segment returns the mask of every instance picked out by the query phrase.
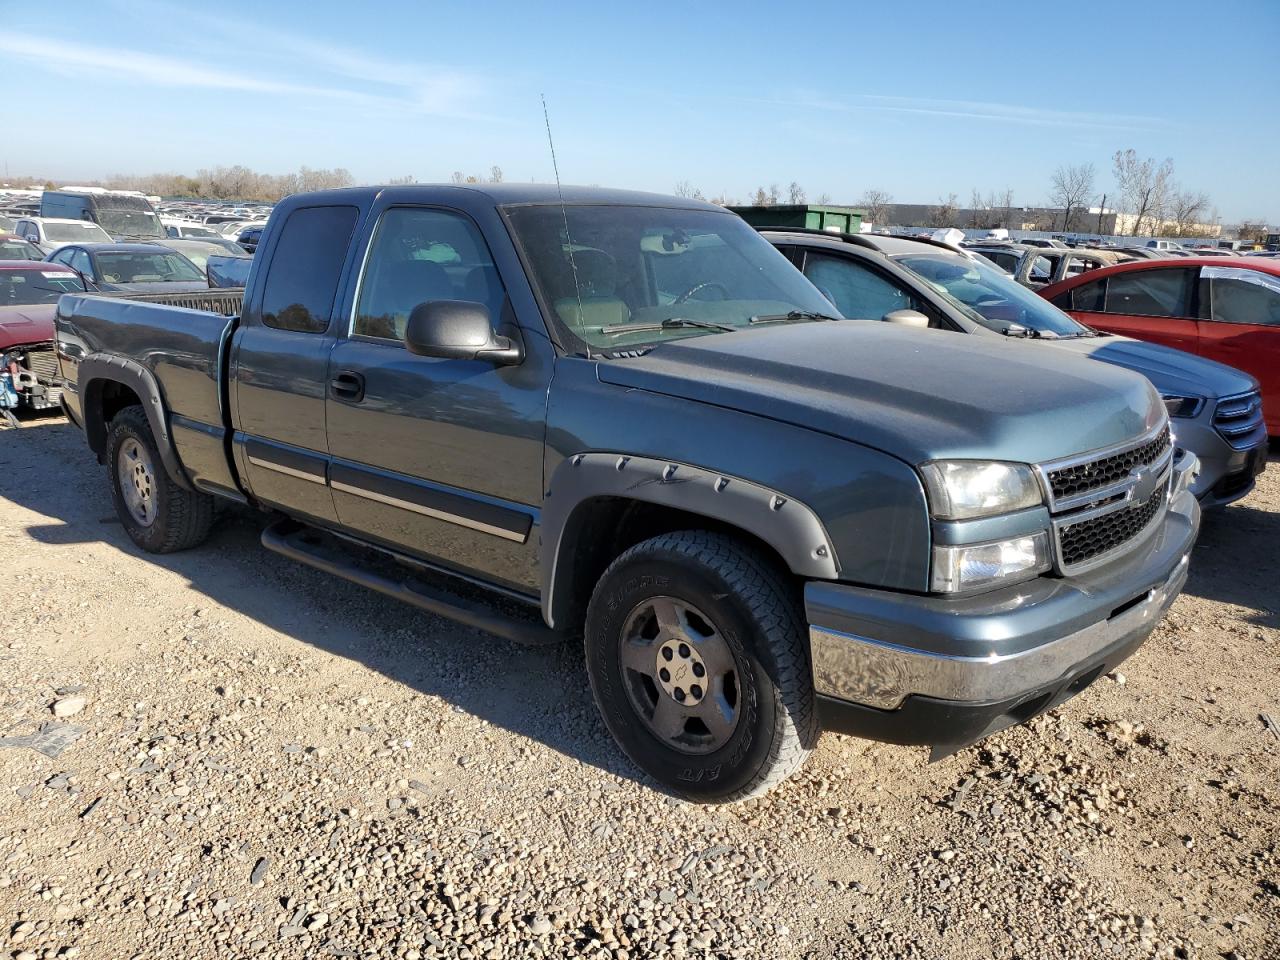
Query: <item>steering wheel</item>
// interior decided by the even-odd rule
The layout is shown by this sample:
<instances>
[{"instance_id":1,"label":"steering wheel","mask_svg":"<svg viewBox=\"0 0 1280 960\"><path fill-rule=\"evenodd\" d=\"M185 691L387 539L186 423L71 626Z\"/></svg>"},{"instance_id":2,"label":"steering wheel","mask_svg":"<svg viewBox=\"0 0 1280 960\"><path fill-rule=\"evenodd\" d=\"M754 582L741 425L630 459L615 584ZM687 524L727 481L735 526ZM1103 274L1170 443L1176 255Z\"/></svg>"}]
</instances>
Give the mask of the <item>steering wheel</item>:
<instances>
[{"instance_id":1,"label":"steering wheel","mask_svg":"<svg viewBox=\"0 0 1280 960\"><path fill-rule=\"evenodd\" d=\"M718 289L721 293L721 299L726 300L730 299L729 291L725 285L719 282L713 281L708 281L696 284L675 298L674 303L679 304L685 303L695 294L702 290L713 287Z\"/></svg>"}]
</instances>

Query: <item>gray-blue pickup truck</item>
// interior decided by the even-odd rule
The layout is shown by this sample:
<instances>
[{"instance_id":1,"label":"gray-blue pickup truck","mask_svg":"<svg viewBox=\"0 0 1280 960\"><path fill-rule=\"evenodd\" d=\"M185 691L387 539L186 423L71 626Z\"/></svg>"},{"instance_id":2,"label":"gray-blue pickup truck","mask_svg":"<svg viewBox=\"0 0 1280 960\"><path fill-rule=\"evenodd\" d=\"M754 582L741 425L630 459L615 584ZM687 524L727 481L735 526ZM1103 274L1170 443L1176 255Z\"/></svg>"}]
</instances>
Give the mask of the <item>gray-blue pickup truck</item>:
<instances>
[{"instance_id":1,"label":"gray-blue pickup truck","mask_svg":"<svg viewBox=\"0 0 1280 960\"><path fill-rule=\"evenodd\" d=\"M1182 588L1200 514L1189 488L1196 458L1174 448L1162 399L1141 375L1010 339L997 342L886 323L845 322L800 272L733 213L701 202L613 190L509 185L364 188L292 196L274 209L244 288L178 296L63 296L56 323L67 410L108 472L117 510L127 532L144 551L165 552L199 545L224 499L268 512L263 544L283 555L521 643L580 637L592 690L605 723L629 758L666 788L701 802L757 796L799 768L823 728L949 752L1060 704L1132 653Z\"/></svg>"}]
</instances>

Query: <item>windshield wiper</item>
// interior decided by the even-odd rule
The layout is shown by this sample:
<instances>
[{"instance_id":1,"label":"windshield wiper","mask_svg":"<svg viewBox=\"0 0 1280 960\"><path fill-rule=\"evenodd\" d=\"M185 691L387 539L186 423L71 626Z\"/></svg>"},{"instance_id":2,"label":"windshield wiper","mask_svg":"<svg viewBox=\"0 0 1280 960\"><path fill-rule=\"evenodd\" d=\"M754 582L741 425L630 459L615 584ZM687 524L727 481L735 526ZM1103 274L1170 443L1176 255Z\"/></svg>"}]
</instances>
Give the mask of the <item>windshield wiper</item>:
<instances>
[{"instance_id":1,"label":"windshield wiper","mask_svg":"<svg viewBox=\"0 0 1280 960\"><path fill-rule=\"evenodd\" d=\"M616 335L625 333L655 331L685 328L697 328L713 330L724 332L731 332L739 328L730 325L679 317L672 317L659 322L651 322L628 324L620 324L603 327L600 332L604 335Z\"/></svg>"},{"instance_id":2,"label":"windshield wiper","mask_svg":"<svg viewBox=\"0 0 1280 960\"><path fill-rule=\"evenodd\" d=\"M782 322L793 322L805 320L824 321L834 321L840 319L832 316L814 311L794 310L785 314L752 316L748 322L753 325L758 324Z\"/></svg>"}]
</instances>

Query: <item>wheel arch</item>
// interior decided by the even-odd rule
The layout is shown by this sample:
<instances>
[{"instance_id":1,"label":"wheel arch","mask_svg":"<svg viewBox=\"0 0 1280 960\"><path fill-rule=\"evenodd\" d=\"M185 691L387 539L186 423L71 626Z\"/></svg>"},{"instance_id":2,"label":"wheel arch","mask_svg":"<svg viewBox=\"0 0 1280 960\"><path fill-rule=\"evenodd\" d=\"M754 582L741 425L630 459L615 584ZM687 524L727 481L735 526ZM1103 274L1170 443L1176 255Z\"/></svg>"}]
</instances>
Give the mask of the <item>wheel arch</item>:
<instances>
[{"instance_id":1,"label":"wheel arch","mask_svg":"<svg viewBox=\"0 0 1280 960\"><path fill-rule=\"evenodd\" d=\"M570 629L581 620L595 583L613 558L642 539L679 529L698 528L730 533L763 551L783 569L803 578L837 579L839 568L834 546L820 520L808 506L756 483L688 464L616 453L579 454L563 461L553 474L541 517L540 565L544 620L557 629Z\"/></svg>"},{"instance_id":2,"label":"wheel arch","mask_svg":"<svg viewBox=\"0 0 1280 960\"><path fill-rule=\"evenodd\" d=\"M90 447L102 463L107 455L107 438L110 421L121 408L133 405L142 406L167 474L179 486L188 490L193 489L178 456L169 427L159 383L151 372L134 360L96 354L79 362L77 381L79 385L85 434Z\"/></svg>"}]
</instances>

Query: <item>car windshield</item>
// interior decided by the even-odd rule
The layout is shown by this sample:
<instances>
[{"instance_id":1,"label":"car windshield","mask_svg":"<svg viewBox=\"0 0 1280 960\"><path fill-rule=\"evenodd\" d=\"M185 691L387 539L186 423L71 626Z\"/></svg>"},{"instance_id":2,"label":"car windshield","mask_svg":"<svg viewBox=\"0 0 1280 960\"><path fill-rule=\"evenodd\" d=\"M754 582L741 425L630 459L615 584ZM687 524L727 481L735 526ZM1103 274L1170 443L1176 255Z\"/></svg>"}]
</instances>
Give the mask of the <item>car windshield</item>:
<instances>
[{"instance_id":1,"label":"car windshield","mask_svg":"<svg viewBox=\"0 0 1280 960\"><path fill-rule=\"evenodd\" d=\"M24 240L15 238L0 239L0 259L7 260L31 260L38 261L44 259L44 255L39 248Z\"/></svg>"},{"instance_id":2,"label":"car windshield","mask_svg":"<svg viewBox=\"0 0 1280 960\"><path fill-rule=\"evenodd\" d=\"M100 200L96 206L97 221L112 236L160 238L167 236L158 218L150 209L143 206L143 201L127 203L128 197L121 200L113 199L109 205Z\"/></svg>"},{"instance_id":3,"label":"car windshield","mask_svg":"<svg viewBox=\"0 0 1280 960\"><path fill-rule=\"evenodd\" d=\"M182 237L201 238L211 238L221 236L208 227L182 224L179 228L179 232Z\"/></svg>"},{"instance_id":4,"label":"car windshield","mask_svg":"<svg viewBox=\"0 0 1280 960\"><path fill-rule=\"evenodd\" d=\"M999 332L1006 332L1013 323L1044 337L1073 337L1090 335L1090 330L992 265L958 255L939 253L900 255L897 262L913 271L939 291L964 308L967 315L976 322Z\"/></svg>"},{"instance_id":5,"label":"car windshield","mask_svg":"<svg viewBox=\"0 0 1280 960\"><path fill-rule=\"evenodd\" d=\"M780 253L735 214L711 210L619 205L531 205L508 208L508 216L529 263L534 283L569 349L590 351L629 349L666 340L746 327L755 319L800 320L839 316L832 304Z\"/></svg>"},{"instance_id":6,"label":"car windshield","mask_svg":"<svg viewBox=\"0 0 1280 960\"><path fill-rule=\"evenodd\" d=\"M112 283L198 281L204 279L199 269L186 258L176 253L154 252L128 252L124 253L99 253L96 258L99 274L105 282Z\"/></svg>"},{"instance_id":7,"label":"car windshield","mask_svg":"<svg viewBox=\"0 0 1280 960\"><path fill-rule=\"evenodd\" d=\"M62 224L44 222L43 227L45 238L53 241L82 242L110 242L111 237L99 226L90 222Z\"/></svg>"},{"instance_id":8,"label":"car windshield","mask_svg":"<svg viewBox=\"0 0 1280 960\"><path fill-rule=\"evenodd\" d=\"M51 270L33 268L29 269L0 270L0 307L56 303L61 295L68 292L83 292L84 288L79 278L75 273L65 270Z\"/></svg>"}]
</instances>

